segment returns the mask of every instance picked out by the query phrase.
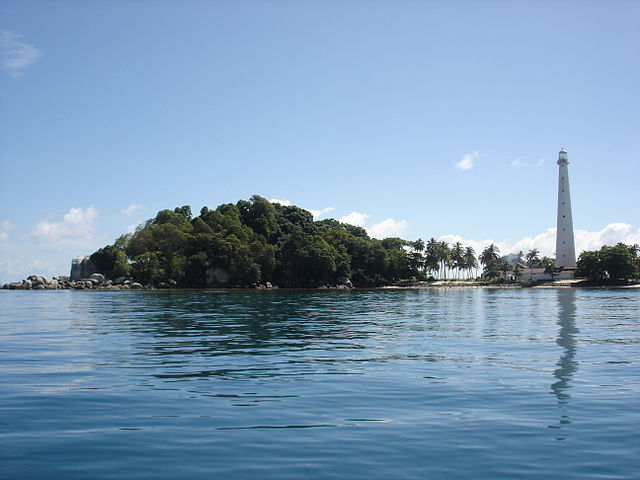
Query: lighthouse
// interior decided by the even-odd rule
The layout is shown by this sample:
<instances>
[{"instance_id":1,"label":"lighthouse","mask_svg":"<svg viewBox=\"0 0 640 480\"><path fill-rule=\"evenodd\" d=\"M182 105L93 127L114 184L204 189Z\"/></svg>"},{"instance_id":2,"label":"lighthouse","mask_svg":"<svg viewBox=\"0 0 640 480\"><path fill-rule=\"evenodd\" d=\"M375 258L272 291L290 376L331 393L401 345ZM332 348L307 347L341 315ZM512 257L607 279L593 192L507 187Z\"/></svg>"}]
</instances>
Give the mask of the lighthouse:
<instances>
[{"instance_id":1,"label":"lighthouse","mask_svg":"<svg viewBox=\"0 0 640 480\"><path fill-rule=\"evenodd\" d=\"M557 161L559 167L558 188L557 222L556 243L556 253L555 266L564 270L575 270L576 266L576 261L571 204L570 190L568 170L568 161L566 149L562 148Z\"/></svg>"}]
</instances>

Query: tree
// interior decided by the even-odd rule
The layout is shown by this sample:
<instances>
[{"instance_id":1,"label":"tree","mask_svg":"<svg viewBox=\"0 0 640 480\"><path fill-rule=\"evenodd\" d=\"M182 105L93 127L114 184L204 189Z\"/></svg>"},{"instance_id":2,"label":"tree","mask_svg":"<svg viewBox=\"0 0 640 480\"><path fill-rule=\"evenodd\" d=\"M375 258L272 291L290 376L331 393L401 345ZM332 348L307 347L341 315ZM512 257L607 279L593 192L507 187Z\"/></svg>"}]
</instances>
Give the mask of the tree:
<instances>
[{"instance_id":1,"label":"tree","mask_svg":"<svg viewBox=\"0 0 640 480\"><path fill-rule=\"evenodd\" d=\"M546 256L541 260L542 266L544 269L544 273L550 275L552 280L553 281L558 274L562 271L562 267L555 267L555 260Z\"/></svg>"},{"instance_id":2,"label":"tree","mask_svg":"<svg viewBox=\"0 0 640 480\"><path fill-rule=\"evenodd\" d=\"M486 267L490 262L499 260L499 249L493 244L491 244L484 249L479 257L480 263Z\"/></svg>"},{"instance_id":3,"label":"tree","mask_svg":"<svg viewBox=\"0 0 640 480\"><path fill-rule=\"evenodd\" d=\"M433 274L438 272L440 268L439 253L438 254L439 245L437 241L432 237L428 242L425 247L425 259L424 263L425 267L425 270L433 276Z\"/></svg>"},{"instance_id":4,"label":"tree","mask_svg":"<svg viewBox=\"0 0 640 480\"><path fill-rule=\"evenodd\" d=\"M467 277L470 277L471 271L478 268L478 262L476 258L474 249L470 246L467 246L464 253L464 261L465 267L469 273Z\"/></svg>"},{"instance_id":5,"label":"tree","mask_svg":"<svg viewBox=\"0 0 640 480\"><path fill-rule=\"evenodd\" d=\"M598 251L592 251L582 252L579 257L575 274L577 276L585 277L592 280L601 280L607 278L614 280L628 279L637 277L640 272L638 254L639 249L636 245L632 246L628 246L622 243L612 246L604 246Z\"/></svg>"},{"instance_id":6,"label":"tree","mask_svg":"<svg viewBox=\"0 0 640 480\"><path fill-rule=\"evenodd\" d=\"M525 256L526 265L530 270L530 281L533 276L533 268L539 267L540 265L539 250L534 248L528 252Z\"/></svg>"},{"instance_id":7,"label":"tree","mask_svg":"<svg viewBox=\"0 0 640 480\"><path fill-rule=\"evenodd\" d=\"M458 240L454 245L450 252L451 263L452 267L456 270L456 280L459 276L460 269L464 267L464 250L462 245Z\"/></svg>"}]
</instances>

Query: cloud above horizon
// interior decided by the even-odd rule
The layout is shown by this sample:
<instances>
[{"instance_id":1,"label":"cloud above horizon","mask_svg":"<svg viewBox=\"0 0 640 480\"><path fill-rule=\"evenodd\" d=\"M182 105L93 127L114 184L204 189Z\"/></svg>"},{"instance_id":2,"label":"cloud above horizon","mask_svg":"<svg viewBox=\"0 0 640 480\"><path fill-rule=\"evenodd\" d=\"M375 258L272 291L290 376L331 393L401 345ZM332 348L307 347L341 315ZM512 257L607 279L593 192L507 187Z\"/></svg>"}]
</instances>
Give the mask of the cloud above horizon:
<instances>
[{"instance_id":1,"label":"cloud above horizon","mask_svg":"<svg viewBox=\"0 0 640 480\"><path fill-rule=\"evenodd\" d=\"M0 222L0 243L4 243L8 241L9 239L9 231L15 228L15 224L14 226L13 223L8 220L3 220L5 221Z\"/></svg>"},{"instance_id":2,"label":"cloud above horizon","mask_svg":"<svg viewBox=\"0 0 640 480\"><path fill-rule=\"evenodd\" d=\"M62 220L58 222L44 221L39 222L32 230L29 234L28 237L40 242L57 242L69 245L75 245L79 246L89 244L98 240L95 236L95 221L98 216L98 212L92 204L88 208L77 207L73 207L64 215Z\"/></svg>"},{"instance_id":3,"label":"cloud above horizon","mask_svg":"<svg viewBox=\"0 0 640 480\"><path fill-rule=\"evenodd\" d=\"M34 46L23 41L23 36L15 32L8 30L0 30L0 68L10 75L16 77L22 75L29 66L43 56L42 52Z\"/></svg>"},{"instance_id":4,"label":"cloud above horizon","mask_svg":"<svg viewBox=\"0 0 640 480\"><path fill-rule=\"evenodd\" d=\"M334 210L334 207L326 207L322 209L318 210L301 207L299 207L310 212L313 216L314 220L315 220L324 215ZM273 198L268 201L272 203L277 203L284 206L292 206L294 205L291 201L282 199Z\"/></svg>"},{"instance_id":5,"label":"cloud above horizon","mask_svg":"<svg viewBox=\"0 0 640 480\"><path fill-rule=\"evenodd\" d=\"M525 253L534 248L538 249L541 255L555 257L555 244L556 228L550 228L544 232L533 236L525 237L512 244L506 242L489 239L482 240L464 239L460 235L450 234L441 236L437 239L453 244L459 241L466 246L472 246L478 255L479 253L490 244L495 244L503 255L521 251ZM574 232L576 251L577 256L584 251L598 250L604 245L614 245L620 242L630 245L640 244L640 228L634 231L634 227L630 224L620 222L607 224L603 229L593 232L579 229Z\"/></svg>"},{"instance_id":6,"label":"cloud above horizon","mask_svg":"<svg viewBox=\"0 0 640 480\"><path fill-rule=\"evenodd\" d=\"M338 219L339 222L350 224L356 226L363 227L371 237L379 239L401 235L408 227L406 220L397 220L390 218L384 220L369 227L365 225L367 220L371 215L355 211L354 211Z\"/></svg>"},{"instance_id":7,"label":"cloud above horizon","mask_svg":"<svg viewBox=\"0 0 640 480\"><path fill-rule=\"evenodd\" d=\"M126 208L122 210L122 213L128 216L132 215L134 213L141 208L141 205L131 204Z\"/></svg>"},{"instance_id":8,"label":"cloud above horizon","mask_svg":"<svg viewBox=\"0 0 640 480\"><path fill-rule=\"evenodd\" d=\"M479 151L473 151L473 152L463 155L462 159L454 165L459 170L465 171L471 169L475 166L475 162L480 156Z\"/></svg>"},{"instance_id":9,"label":"cloud above horizon","mask_svg":"<svg viewBox=\"0 0 640 480\"><path fill-rule=\"evenodd\" d=\"M363 213L358 212L354 211L338 219L339 222L362 227L365 225L366 221L370 216L370 215Z\"/></svg>"}]
</instances>

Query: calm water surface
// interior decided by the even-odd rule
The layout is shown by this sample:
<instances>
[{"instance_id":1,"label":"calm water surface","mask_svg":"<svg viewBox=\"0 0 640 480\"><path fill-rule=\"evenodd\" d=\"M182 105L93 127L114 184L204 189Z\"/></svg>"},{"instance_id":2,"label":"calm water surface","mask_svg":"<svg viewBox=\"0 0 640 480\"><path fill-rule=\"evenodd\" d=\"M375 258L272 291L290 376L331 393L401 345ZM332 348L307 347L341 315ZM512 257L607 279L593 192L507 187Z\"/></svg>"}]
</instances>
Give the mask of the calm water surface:
<instances>
[{"instance_id":1,"label":"calm water surface","mask_svg":"<svg viewBox=\"0 0 640 480\"><path fill-rule=\"evenodd\" d=\"M640 478L640 290L530 290L451 289L445 290L333 292L34 292L0 291L0 477L10 479L162 478L297 479L385 479Z\"/></svg>"}]
</instances>

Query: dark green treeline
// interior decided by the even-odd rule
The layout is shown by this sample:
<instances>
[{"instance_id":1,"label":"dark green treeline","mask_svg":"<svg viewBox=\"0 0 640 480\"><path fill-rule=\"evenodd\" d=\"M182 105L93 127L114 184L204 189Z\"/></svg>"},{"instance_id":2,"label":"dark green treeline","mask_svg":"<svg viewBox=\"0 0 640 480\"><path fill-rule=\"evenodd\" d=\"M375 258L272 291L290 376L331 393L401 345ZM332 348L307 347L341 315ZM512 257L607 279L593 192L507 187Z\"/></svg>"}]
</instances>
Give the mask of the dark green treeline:
<instances>
[{"instance_id":1,"label":"dark green treeline","mask_svg":"<svg viewBox=\"0 0 640 480\"><path fill-rule=\"evenodd\" d=\"M156 284L174 279L179 285L195 287L206 286L206 270L221 272L209 284L244 286L268 282L287 287L308 287L335 283L342 277L350 278L356 286L380 285L406 278L423 278L424 271L411 242L398 238L372 239L363 228L342 223L332 219L314 221L311 213L299 207L272 203L256 194L249 201L241 200L234 204L223 204L212 210L204 206L197 217L193 217L189 205L162 211L142 225L132 234L120 236L114 244L99 249L90 258L101 273L112 279L120 276L131 277L144 284Z\"/></svg>"}]
</instances>

